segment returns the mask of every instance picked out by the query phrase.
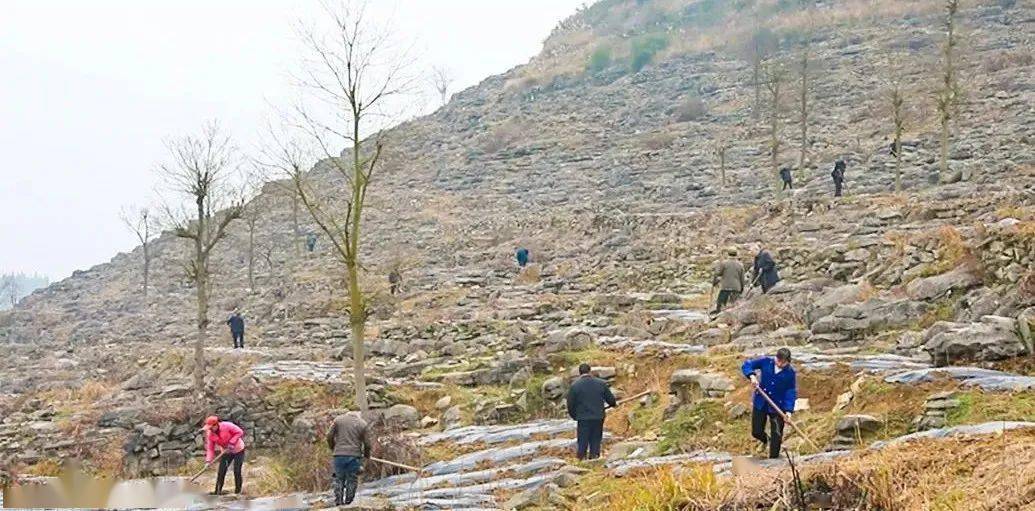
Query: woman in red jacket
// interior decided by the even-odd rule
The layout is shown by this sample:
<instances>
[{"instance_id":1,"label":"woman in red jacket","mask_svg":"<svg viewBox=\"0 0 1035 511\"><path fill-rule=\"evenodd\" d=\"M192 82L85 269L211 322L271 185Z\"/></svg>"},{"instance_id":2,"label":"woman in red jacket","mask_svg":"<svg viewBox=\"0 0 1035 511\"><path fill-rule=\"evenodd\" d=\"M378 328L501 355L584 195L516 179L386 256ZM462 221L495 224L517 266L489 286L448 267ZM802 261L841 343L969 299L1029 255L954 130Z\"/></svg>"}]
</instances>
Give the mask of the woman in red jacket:
<instances>
[{"instance_id":1,"label":"woman in red jacket","mask_svg":"<svg viewBox=\"0 0 1035 511\"><path fill-rule=\"evenodd\" d=\"M219 450L220 457L215 490L216 495L221 495L227 470L232 462L234 467L235 493L240 495L242 488L242 471L245 455L245 445L243 440L244 432L240 427L230 422L220 420L215 416L210 416L205 421L204 429L206 433L206 463L211 464L215 457L215 449Z\"/></svg>"}]
</instances>

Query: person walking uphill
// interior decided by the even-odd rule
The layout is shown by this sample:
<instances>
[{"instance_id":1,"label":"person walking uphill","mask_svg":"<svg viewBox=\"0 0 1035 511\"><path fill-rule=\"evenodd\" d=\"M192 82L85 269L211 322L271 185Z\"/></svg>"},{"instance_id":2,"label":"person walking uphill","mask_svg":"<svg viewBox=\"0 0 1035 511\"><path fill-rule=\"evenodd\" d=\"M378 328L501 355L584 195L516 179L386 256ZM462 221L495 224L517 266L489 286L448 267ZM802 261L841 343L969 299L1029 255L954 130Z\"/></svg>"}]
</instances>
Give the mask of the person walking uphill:
<instances>
[{"instance_id":1,"label":"person walking uphill","mask_svg":"<svg viewBox=\"0 0 1035 511\"><path fill-rule=\"evenodd\" d=\"M238 311L235 311L226 322L229 325L234 344L234 348L244 348L244 338L245 324L243 318Z\"/></svg>"},{"instance_id":2,"label":"person walking uphill","mask_svg":"<svg viewBox=\"0 0 1035 511\"><path fill-rule=\"evenodd\" d=\"M615 398L605 381L590 374L591 368L589 364L584 363L579 366L579 376L571 386L567 395L567 409L570 417L577 421L577 456L579 460L588 459L599 459L601 447L605 415L605 404L613 408L618 406Z\"/></svg>"},{"instance_id":3,"label":"person walking uphill","mask_svg":"<svg viewBox=\"0 0 1035 511\"><path fill-rule=\"evenodd\" d=\"M234 494L240 494L242 490L243 480L242 470L245 457L244 431L238 426L231 422L221 421L215 416L210 416L205 421L204 430L206 434L206 464L212 464L218 449L220 456L214 495L222 494L226 474L229 467L233 464L235 488Z\"/></svg>"},{"instance_id":4,"label":"person walking uphill","mask_svg":"<svg viewBox=\"0 0 1035 511\"><path fill-rule=\"evenodd\" d=\"M713 289L716 285L720 286L716 302L715 314L719 313L726 305L731 304L737 300L744 289L744 267L742 263L736 260L737 252L735 248L727 249L728 258L724 261L717 263L713 277Z\"/></svg>"},{"instance_id":5,"label":"person walking uphill","mask_svg":"<svg viewBox=\"0 0 1035 511\"><path fill-rule=\"evenodd\" d=\"M516 252L516 257L518 264L520 268L524 268L528 263L530 259L530 253L528 249L521 247Z\"/></svg>"},{"instance_id":6,"label":"person walking uphill","mask_svg":"<svg viewBox=\"0 0 1035 511\"><path fill-rule=\"evenodd\" d=\"M792 176L791 171L789 167L784 167L779 170L779 175L782 181L783 185L781 191L789 189L793 190Z\"/></svg>"},{"instance_id":7,"label":"person walking uphill","mask_svg":"<svg viewBox=\"0 0 1035 511\"><path fill-rule=\"evenodd\" d=\"M763 449L768 445L770 458L779 458L783 435L784 423L783 417L768 403L758 390L764 391L786 416L791 416L797 398L796 375L794 368L790 365L791 359L790 349L780 347L775 358L763 357L745 361L742 367L742 373L749 378L756 389L753 399L752 422L752 436L760 442ZM767 419L770 424L770 434L766 435L765 428Z\"/></svg>"},{"instance_id":8,"label":"person walking uphill","mask_svg":"<svg viewBox=\"0 0 1035 511\"><path fill-rule=\"evenodd\" d=\"M358 475L362 466L362 459L370 456L371 446L368 438L369 432L368 425L358 412L348 412L335 418L327 436L327 441L333 455L334 493L336 506L351 504L358 488Z\"/></svg>"},{"instance_id":9,"label":"person walking uphill","mask_svg":"<svg viewBox=\"0 0 1035 511\"><path fill-rule=\"evenodd\" d=\"M761 285L764 294L774 287L780 280L775 261L769 251L759 247L758 252L754 259L753 268L753 285Z\"/></svg>"},{"instance_id":10,"label":"person walking uphill","mask_svg":"<svg viewBox=\"0 0 1035 511\"><path fill-rule=\"evenodd\" d=\"M846 165L843 159L838 159L835 164L831 174L835 187L834 197L842 197L843 185L845 178Z\"/></svg>"}]
</instances>

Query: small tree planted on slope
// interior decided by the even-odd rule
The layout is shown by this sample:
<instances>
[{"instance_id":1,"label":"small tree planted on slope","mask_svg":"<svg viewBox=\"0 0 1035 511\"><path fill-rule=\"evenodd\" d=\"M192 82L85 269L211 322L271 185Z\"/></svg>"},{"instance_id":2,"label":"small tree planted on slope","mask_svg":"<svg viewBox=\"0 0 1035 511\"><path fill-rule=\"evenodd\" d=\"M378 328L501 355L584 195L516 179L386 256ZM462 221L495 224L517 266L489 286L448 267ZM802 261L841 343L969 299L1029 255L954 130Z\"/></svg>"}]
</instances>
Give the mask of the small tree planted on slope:
<instances>
[{"instance_id":1,"label":"small tree planted on slope","mask_svg":"<svg viewBox=\"0 0 1035 511\"><path fill-rule=\"evenodd\" d=\"M121 219L130 231L135 235L142 246L143 264L142 270L143 276L142 298L145 305L147 304L149 285L149 273L151 260L150 245L151 237L157 229L157 222L150 208L146 207L134 208L136 207L124 208L120 215Z\"/></svg>"},{"instance_id":2,"label":"small tree planted on slope","mask_svg":"<svg viewBox=\"0 0 1035 511\"><path fill-rule=\"evenodd\" d=\"M171 141L167 144L171 154L171 161L159 167L170 191L180 196L183 202L179 205L165 204L176 236L189 240L193 248L192 256L187 265L188 276L195 286L197 313L196 319L197 335L194 345L194 384L198 398L204 397L204 377L205 373L204 342L207 337L209 296L211 283L210 258L218 242L225 237L227 226L234 220L240 218L243 208L242 194L233 184L233 174L237 169L237 156L229 136L214 122L204 127L199 135L190 135Z\"/></svg>"},{"instance_id":3,"label":"small tree planted on slope","mask_svg":"<svg viewBox=\"0 0 1035 511\"><path fill-rule=\"evenodd\" d=\"M303 73L302 84L316 94L322 113L329 104L331 117L325 120L314 109L296 108L299 119L298 126L317 149L322 159L312 173L306 166L290 164L284 166L301 202L319 228L327 235L334 252L344 267L349 304L349 317L353 346L353 364L356 405L363 411L367 410L365 355L366 298L360 284L361 261L360 246L362 221L368 188L381 166L386 140L381 132L366 140L362 138L363 133L374 128L375 116L383 113L393 99L404 94L414 81L408 74L409 60L392 51L389 31L377 29L364 15L363 6L347 1L341 10L328 9L328 18L333 24L329 34L324 34L311 27L303 31L302 36L311 57ZM317 173L334 177L333 181L343 183L340 189L314 184L312 177ZM339 156L338 148L343 142L347 147L346 152Z\"/></svg>"}]
</instances>

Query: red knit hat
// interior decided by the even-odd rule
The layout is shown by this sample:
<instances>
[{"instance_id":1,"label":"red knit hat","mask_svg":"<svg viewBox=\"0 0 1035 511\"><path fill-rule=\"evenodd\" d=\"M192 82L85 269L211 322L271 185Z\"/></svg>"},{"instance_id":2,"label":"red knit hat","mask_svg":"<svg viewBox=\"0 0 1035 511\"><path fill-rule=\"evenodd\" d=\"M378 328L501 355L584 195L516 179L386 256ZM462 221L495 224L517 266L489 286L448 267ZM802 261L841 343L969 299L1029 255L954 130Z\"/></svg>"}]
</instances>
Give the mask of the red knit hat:
<instances>
[{"instance_id":1,"label":"red knit hat","mask_svg":"<svg viewBox=\"0 0 1035 511\"><path fill-rule=\"evenodd\" d=\"M219 422L219 418L216 416L210 416L205 419L205 426L210 426L217 425Z\"/></svg>"}]
</instances>

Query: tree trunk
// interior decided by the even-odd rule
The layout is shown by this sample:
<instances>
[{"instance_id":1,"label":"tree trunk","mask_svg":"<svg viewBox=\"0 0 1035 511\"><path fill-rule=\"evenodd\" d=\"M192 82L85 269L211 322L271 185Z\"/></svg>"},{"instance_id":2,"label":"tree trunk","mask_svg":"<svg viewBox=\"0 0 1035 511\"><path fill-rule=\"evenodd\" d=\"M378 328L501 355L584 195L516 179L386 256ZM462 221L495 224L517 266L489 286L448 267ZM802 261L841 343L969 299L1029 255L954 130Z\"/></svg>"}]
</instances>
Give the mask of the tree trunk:
<instances>
[{"instance_id":1,"label":"tree trunk","mask_svg":"<svg viewBox=\"0 0 1035 511\"><path fill-rule=\"evenodd\" d=\"M940 169L939 182L944 183L949 179L948 170L949 136L949 119L947 113L943 113L941 120L941 134ZM945 108L949 108L946 104Z\"/></svg>"},{"instance_id":2,"label":"tree trunk","mask_svg":"<svg viewBox=\"0 0 1035 511\"><path fill-rule=\"evenodd\" d=\"M205 374L204 343L206 338L208 322L207 314L208 306L208 276L207 255L204 245L204 237L206 222L203 198L199 198L197 202L198 215L196 235L194 239L195 245L194 277L196 289L197 313L197 335L194 348L194 379L195 393L200 402L205 396L204 380Z\"/></svg>"},{"instance_id":3,"label":"tree trunk","mask_svg":"<svg viewBox=\"0 0 1035 511\"><path fill-rule=\"evenodd\" d=\"M254 291L255 287L254 268L254 242L255 220L249 218L249 234L248 257L248 275L249 287Z\"/></svg>"},{"instance_id":4,"label":"tree trunk","mask_svg":"<svg viewBox=\"0 0 1035 511\"><path fill-rule=\"evenodd\" d=\"M720 150L719 154L720 160L720 166L721 184L724 189L727 184L726 171L725 150L724 148Z\"/></svg>"},{"instance_id":5,"label":"tree trunk","mask_svg":"<svg viewBox=\"0 0 1035 511\"><path fill-rule=\"evenodd\" d=\"M359 246L361 219L366 182L360 157L361 145L359 133L360 114L354 106L353 113L353 173L351 230L349 258L346 262L348 273L348 281L350 300L350 322L353 338L353 356L354 384L356 392L356 405L364 413L369 409L366 392L364 339L366 314L364 299L359 282L359 269L360 265Z\"/></svg>"},{"instance_id":6,"label":"tree trunk","mask_svg":"<svg viewBox=\"0 0 1035 511\"><path fill-rule=\"evenodd\" d=\"M143 297L145 308L147 305L149 282L149 274L150 256L148 243L146 240L143 244L144 267L143 268Z\"/></svg>"},{"instance_id":7,"label":"tree trunk","mask_svg":"<svg viewBox=\"0 0 1035 511\"><path fill-rule=\"evenodd\" d=\"M366 391L365 366L365 311L361 293L358 282L358 269L356 264L349 264L348 269L348 283L350 299L350 324L353 343L353 361L354 383L356 393L355 402L360 411L366 412L369 408Z\"/></svg>"},{"instance_id":8,"label":"tree trunk","mask_svg":"<svg viewBox=\"0 0 1035 511\"><path fill-rule=\"evenodd\" d=\"M762 103L761 96L761 85L760 81L761 63L761 58L757 56L753 62L753 83L755 95L755 105L753 111L753 116L756 120L760 118L761 104Z\"/></svg>"},{"instance_id":9,"label":"tree trunk","mask_svg":"<svg viewBox=\"0 0 1035 511\"><path fill-rule=\"evenodd\" d=\"M808 119L807 96L807 56L803 56L802 63L801 90L800 104L801 112L801 144L799 166L799 178L804 182L805 174L805 162L807 150L807 125Z\"/></svg>"},{"instance_id":10,"label":"tree trunk","mask_svg":"<svg viewBox=\"0 0 1035 511\"><path fill-rule=\"evenodd\" d=\"M299 228L298 215L299 206L298 205L299 200L297 192L292 192L292 213L293 241L296 257L302 256L302 248Z\"/></svg>"},{"instance_id":11,"label":"tree trunk","mask_svg":"<svg viewBox=\"0 0 1035 511\"><path fill-rule=\"evenodd\" d=\"M773 97L771 119L771 159L772 175L779 175L779 138L778 131L779 127L778 123L779 107L779 81L774 81L772 92Z\"/></svg>"}]
</instances>

